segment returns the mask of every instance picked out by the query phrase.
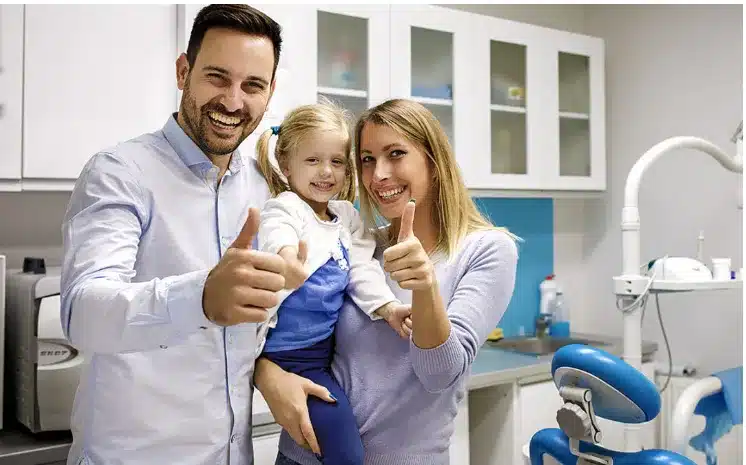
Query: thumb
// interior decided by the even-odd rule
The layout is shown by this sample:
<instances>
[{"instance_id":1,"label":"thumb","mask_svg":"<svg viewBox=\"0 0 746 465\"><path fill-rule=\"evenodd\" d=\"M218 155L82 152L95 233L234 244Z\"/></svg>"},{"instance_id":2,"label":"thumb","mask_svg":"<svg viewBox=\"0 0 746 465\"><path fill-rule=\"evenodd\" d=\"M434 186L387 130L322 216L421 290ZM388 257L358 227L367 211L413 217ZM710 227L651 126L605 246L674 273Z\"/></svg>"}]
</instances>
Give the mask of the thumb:
<instances>
[{"instance_id":1,"label":"thumb","mask_svg":"<svg viewBox=\"0 0 746 465\"><path fill-rule=\"evenodd\" d=\"M305 240L300 240L298 246L298 259L300 263L305 264L308 254L308 248L307 244Z\"/></svg>"},{"instance_id":2,"label":"thumb","mask_svg":"<svg viewBox=\"0 0 746 465\"><path fill-rule=\"evenodd\" d=\"M396 305L393 310L393 314L398 318L402 319L402 320L411 315L411 306L409 305Z\"/></svg>"},{"instance_id":3,"label":"thumb","mask_svg":"<svg viewBox=\"0 0 746 465\"><path fill-rule=\"evenodd\" d=\"M230 247L235 248L252 249L253 240L259 230L260 214L257 208L250 208L249 211L248 216L240 232L233 242Z\"/></svg>"},{"instance_id":4,"label":"thumb","mask_svg":"<svg viewBox=\"0 0 746 465\"><path fill-rule=\"evenodd\" d=\"M336 403L336 398L332 396L328 389L318 384L309 381L305 386L305 390L307 395L312 395L330 403Z\"/></svg>"},{"instance_id":5,"label":"thumb","mask_svg":"<svg viewBox=\"0 0 746 465\"><path fill-rule=\"evenodd\" d=\"M400 228L398 238L398 242L405 240L413 236L413 223L415 211L415 200L411 199L404 208L404 211L401 218Z\"/></svg>"}]
</instances>

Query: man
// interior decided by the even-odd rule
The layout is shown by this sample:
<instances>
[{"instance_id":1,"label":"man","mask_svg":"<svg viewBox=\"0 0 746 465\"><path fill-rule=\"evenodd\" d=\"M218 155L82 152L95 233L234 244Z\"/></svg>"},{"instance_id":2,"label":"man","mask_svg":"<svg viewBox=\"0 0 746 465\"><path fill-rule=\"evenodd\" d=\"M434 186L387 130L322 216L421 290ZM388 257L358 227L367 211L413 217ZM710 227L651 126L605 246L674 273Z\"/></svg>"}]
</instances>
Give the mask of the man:
<instances>
[{"instance_id":1,"label":"man","mask_svg":"<svg viewBox=\"0 0 746 465\"><path fill-rule=\"evenodd\" d=\"M280 257L251 250L258 224L258 209L270 194L252 158L242 160L236 149L256 128L273 94L281 44L280 26L269 17L247 5L212 5L202 9L196 17L186 53L178 57L176 64L177 83L183 95L178 113L169 117L163 128L96 154L85 166L74 189L63 224L64 256L62 275L62 325L72 344L84 353L89 362L82 373L72 416L73 443L68 459L68 465L152 464L219 465L247 465L252 463L251 426L252 379L257 327L277 301L276 292L284 287L284 263ZM309 382L304 390L326 398L327 391ZM294 378L291 389L302 383Z\"/></svg>"}]
</instances>

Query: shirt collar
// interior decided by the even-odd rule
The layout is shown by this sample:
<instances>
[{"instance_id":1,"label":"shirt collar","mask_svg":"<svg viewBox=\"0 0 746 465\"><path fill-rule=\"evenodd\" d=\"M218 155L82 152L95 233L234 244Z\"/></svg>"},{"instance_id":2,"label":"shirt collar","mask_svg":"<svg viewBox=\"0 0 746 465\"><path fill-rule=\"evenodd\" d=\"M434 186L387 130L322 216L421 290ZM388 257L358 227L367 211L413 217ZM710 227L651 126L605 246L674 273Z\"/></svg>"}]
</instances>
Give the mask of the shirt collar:
<instances>
[{"instance_id":1,"label":"shirt collar","mask_svg":"<svg viewBox=\"0 0 746 465\"><path fill-rule=\"evenodd\" d=\"M178 123L176 117L178 113L173 113L169 118L162 130L166 139L187 167L193 170L196 168L201 171L206 171L214 166L210 160L189 136L184 131ZM238 150L235 150L232 156L227 170L234 174L238 172L244 164L241 156Z\"/></svg>"}]
</instances>

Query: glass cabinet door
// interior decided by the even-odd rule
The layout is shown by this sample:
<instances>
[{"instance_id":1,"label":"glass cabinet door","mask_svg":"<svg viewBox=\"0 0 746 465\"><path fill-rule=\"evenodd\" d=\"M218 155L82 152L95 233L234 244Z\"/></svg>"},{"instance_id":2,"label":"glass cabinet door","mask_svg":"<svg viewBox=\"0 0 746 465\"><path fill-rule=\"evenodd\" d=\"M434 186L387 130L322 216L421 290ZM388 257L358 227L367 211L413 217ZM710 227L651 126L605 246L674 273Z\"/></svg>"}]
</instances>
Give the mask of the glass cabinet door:
<instances>
[{"instance_id":1,"label":"glass cabinet door","mask_svg":"<svg viewBox=\"0 0 746 465\"><path fill-rule=\"evenodd\" d=\"M490 126L491 144L490 173L495 174L507 174L524 175L528 174L527 159L527 103L528 93L526 75L526 61L527 47L522 44L491 40L489 53L490 73Z\"/></svg>"},{"instance_id":2,"label":"glass cabinet door","mask_svg":"<svg viewBox=\"0 0 746 465\"><path fill-rule=\"evenodd\" d=\"M388 96L389 91L388 6L325 5L317 8L315 13L317 26L316 43L317 58L316 67L316 95L318 101L330 100L344 107L352 114L352 126L362 112L371 106L381 102Z\"/></svg>"},{"instance_id":3,"label":"glass cabinet door","mask_svg":"<svg viewBox=\"0 0 746 465\"><path fill-rule=\"evenodd\" d=\"M589 70L589 57L565 52L558 52L559 134L560 143L559 162L559 176L578 176L589 177L591 173L590 128L590 93Z\"/></svg>"},{"instance_id":4,"label":"glass cabinet door","mask_svg":"<svg viewBox=\"0 0 746 465\"><path fill-rule=\"evenodd\" d=\"M558 38L553 57L556 64L556 78L555 83L557 91L556 129L558 133L558 163L556 168L554 184L561 189L592 190L604 190L606 186L605 124L604 79L604 53L603 40L595 38L562 34L558 32Z\"/></svg>"},{"instance_id":5,"label":"glass cabinet door","mask_svg":"<svg viewBox=\"0 0 746 465\"><path fill-rule=\"evenodd\" d=\"M454 100L453 83L453 36L452 32L411 26L410 33L411 41L410 45L411 67L410 90L412 99L421 103L431 111L442 125L449 138L450 143L454 144L453 104Z\"/></svg>"},{"instance_id":6,"label":"glass cabinet door","mask_svg":"<svg viewBox=\"0 0 746 465\"><path fill-rule=\"evenodd\" d=\"M469 97L470 68L474 66L469 52L468 23L461 18L472 17L470 13L428 5L391 5L391 92L393 97L410 99L419 102L432 112L443 128L457 156L467 154L470 142L468 135L468 116L472 107L467 101Z\"/></svg>"}]
</instances>

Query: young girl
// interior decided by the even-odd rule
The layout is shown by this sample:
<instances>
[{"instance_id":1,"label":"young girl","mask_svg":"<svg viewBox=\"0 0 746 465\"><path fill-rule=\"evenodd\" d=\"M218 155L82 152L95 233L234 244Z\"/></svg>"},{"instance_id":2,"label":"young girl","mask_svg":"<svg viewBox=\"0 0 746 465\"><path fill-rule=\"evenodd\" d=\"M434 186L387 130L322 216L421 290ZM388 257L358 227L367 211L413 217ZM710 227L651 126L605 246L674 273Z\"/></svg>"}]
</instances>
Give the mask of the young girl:
<instances>
[{"instance_id":1,"label":"young girl","mask_svg":"<svg viewBox=\"0 0 746 465\"><path fill-rule=\"evenodd\" d=\"M373 258L375 239L366 231L353 204L356 191L355 170L351 156L351 137L344 110L325 103L302 106L290 112L280 125L264 132L257 143L257 155L260 167L274 197L264 204L258 233L259 249L281 255L286 261L286 291L280 294L280 304L269 312L269 320L259 330L258 346L263 356L289 371L305 377L326 387L337 400L332 404L312 397L308 401L311 421L318 439L324 465L363 465L364 453L356 422L344 392L330 372L334 344L333 333L346 294L373 320L384 318L401 337L408 337L408 326L403 322L409 310L399 302L391 291L379 262ZM269 139L277 134L275 157L284 179L269 161Z\"/></svg>"}]
</instances>

